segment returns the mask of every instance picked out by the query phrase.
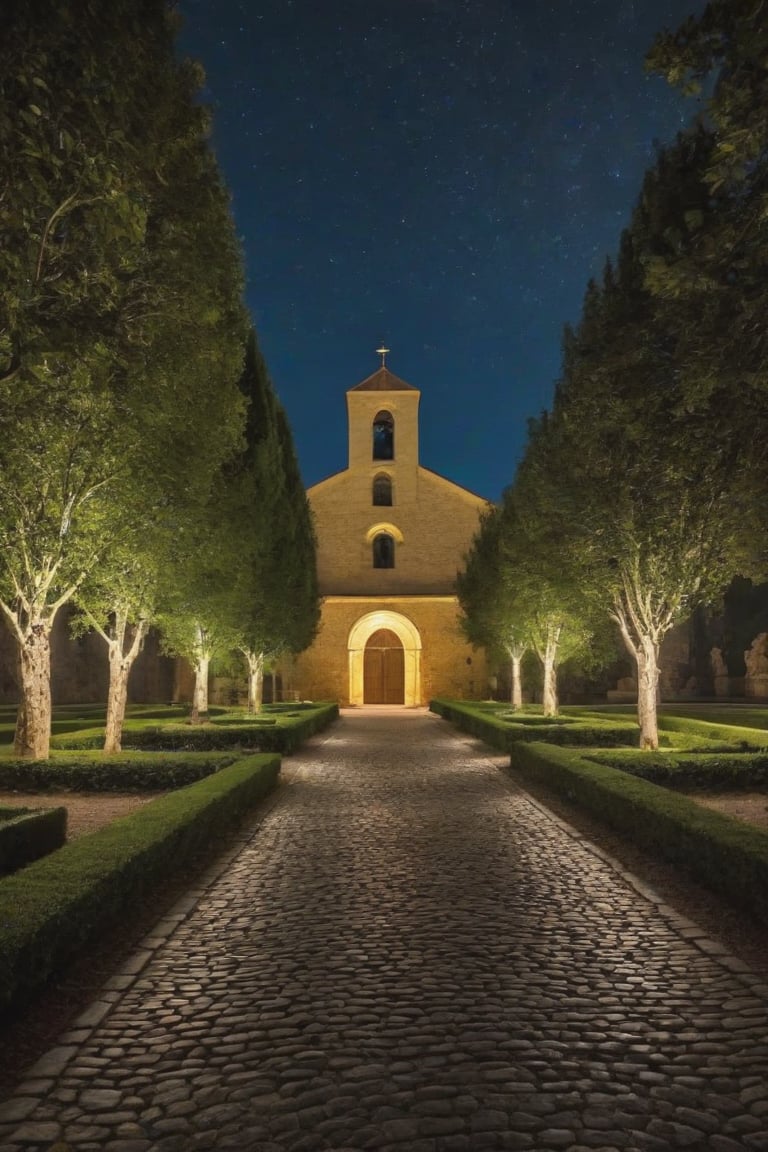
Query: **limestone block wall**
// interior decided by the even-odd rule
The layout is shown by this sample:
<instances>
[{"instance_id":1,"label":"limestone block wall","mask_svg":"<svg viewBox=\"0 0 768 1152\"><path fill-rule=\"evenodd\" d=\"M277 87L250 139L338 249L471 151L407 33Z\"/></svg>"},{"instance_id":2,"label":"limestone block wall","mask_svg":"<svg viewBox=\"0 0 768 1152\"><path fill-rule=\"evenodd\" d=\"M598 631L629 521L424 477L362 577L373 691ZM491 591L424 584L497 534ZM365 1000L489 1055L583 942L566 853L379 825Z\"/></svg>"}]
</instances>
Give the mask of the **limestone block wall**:
<instances>
[{"instance_id":1,"label":"limestone block wall","mask_svg":"<svg viewBox=\"0 0 768 1152\"><path fill-rule=\"evenodd\" d=\"M426 704L433 696L442 695L462 698L482 698L489 691L484 653L474 650L465 641L458 624L458 603L453 596L395 596L391 597L330 597L325 600L317 639L311 648L296 657L291 675L291 684L302 699L331 699L349 705L350 663L348 643L351 630L358 620L371 612L384 610L406 617L417 629L421 642L418 704Z\"/></svg>"},{"instance_id":2,"label":"limestone block wall","mask_svg":"<svg viewBox=\"0 0 768 1152\"><path fill-rule=\"evenodd\" d=\"M415 469L412 482L404 484L393 469L394 506L390 507L372 506L372 481L376 473L389 471L383 462L375 462L355 472L342 472L308 490L315 519L318 542L318 572L321 594L381 595L416 593L451 594L456 577L487 502L425 468ZM373 568L372 539L378 527L396 536L394 569Z\"/></svg>"}]
</instances>

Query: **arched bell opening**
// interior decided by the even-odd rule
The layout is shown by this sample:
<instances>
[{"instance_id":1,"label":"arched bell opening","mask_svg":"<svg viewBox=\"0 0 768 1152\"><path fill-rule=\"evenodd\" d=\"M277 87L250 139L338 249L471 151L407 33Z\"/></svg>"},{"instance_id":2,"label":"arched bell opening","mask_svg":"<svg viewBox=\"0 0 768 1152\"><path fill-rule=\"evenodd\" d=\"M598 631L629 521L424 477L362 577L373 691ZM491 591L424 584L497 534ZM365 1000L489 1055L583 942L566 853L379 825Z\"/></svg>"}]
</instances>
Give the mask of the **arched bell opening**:
<instances>
[{"instance_id":1,"label":"arched bell opening","mask_svg":"<svg viewBox=\"0 0 768 1152\"><path fill-rule=\"evenodd\" d=\"M374 418L372 428L372 460L394 460L394 420L390 412L383 410L378 412Z\"/></svg>"}]
</instances>

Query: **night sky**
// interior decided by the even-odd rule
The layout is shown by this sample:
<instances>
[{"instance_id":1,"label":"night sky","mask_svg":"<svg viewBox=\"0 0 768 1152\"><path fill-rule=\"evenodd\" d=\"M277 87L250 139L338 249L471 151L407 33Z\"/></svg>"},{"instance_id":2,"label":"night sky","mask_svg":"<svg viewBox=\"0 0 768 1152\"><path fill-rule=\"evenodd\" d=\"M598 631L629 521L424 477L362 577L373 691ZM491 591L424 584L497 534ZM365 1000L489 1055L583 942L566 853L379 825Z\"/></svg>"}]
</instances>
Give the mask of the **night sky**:
<instances>
[{"instance_id":1,"label":"night sky","mask_svg":"<svg viewBox=\"0 0 768 1152\"><path fill-rule=\"evenodd\" d=\"M203 97L214 108L214 145L232 200L246 260L247 300L274 383L291 423L305 482L310 485L347 465L345 391L377 369L381 342L391 349L386 366L421 391L421 463L493 500L512 479L525 442L527 419L548 406L559 370L562 325L577 320L586 283L616 248L657 141L667 142L697 110L642 67L655 33L704 8L693 0L181 0L181 51L202 61L208 78Z\"/></svg>"}]
</instances>

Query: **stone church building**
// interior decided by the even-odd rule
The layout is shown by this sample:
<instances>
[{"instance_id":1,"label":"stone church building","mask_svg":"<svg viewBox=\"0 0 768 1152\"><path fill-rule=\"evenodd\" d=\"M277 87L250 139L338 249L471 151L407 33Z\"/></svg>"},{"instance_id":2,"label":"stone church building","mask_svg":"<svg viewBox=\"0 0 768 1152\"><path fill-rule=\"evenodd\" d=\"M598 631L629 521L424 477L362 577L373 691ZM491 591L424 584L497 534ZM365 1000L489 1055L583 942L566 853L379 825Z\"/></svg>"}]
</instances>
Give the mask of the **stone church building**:
<instances>
[{"instance_id":1,"label":"stone church building","mask_svg":"<svg viewBox=\"0 0 768 1152\"><path fill-rule=\"evenodd\" d=\"M295 659L290 684L301 699L336 699L343 705L381 704L419 706L439 695L479 699L489 692L484 653L467 645L459 626L455 579L487 501L419 464L419 391L383 366L347 392L349 466L308 489L316 524L322 615L317 638L311 647Z\"/></svg>"}]
</instances>

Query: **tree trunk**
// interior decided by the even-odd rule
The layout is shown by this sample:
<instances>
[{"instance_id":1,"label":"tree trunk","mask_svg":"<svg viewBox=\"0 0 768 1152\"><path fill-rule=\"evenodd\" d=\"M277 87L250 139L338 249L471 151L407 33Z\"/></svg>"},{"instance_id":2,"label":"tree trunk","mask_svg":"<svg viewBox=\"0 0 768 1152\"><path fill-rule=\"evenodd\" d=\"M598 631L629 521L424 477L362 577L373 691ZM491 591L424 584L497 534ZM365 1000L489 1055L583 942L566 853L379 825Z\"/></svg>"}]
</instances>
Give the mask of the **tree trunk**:
<instances>
[{"instance_id":1,"label":"tree trunk","mask_svg":"<svg viewBox=\"0 0 768 1152\"><path fill-rule=\"evenodd\" d=\"M544 716L551 717L557 716L559 707L557 688L557 676L556 671L557 653L561 631L561 626L547 622L546 628L544 649L538 653L543 666L543 682L542 699Z\"/></svg>"},{"instance_id":2,"label":"tree trunk","mask_svg":"<svg viewBox=\"0 0 768 1152\"><path fill-rule=\"evenodd\" d=\"M250 651L245 654L248 665L248 713L257 713L261 711L263 698L263 678L264 658L263 653L256 653Z\"/></svg>"},{"instance_id":3,"label":"tree trunk","mask_svg":"<svg viewBox=\"0 0 768 1152\"><path fill-rule=\"evenodd\" d=\"M510 701L512 710L516 711L522 708L521 658L521 657L510 654L511 668L511 686Z\"/></svg>"},{"instance_id":4,"label":"tree trunk","mask_svg":"<svg viewBox=\"0 0 768 1152\"><path fill-rule=\"evenodd\" d=\"M206 635L204 629L198 625L196 630L197 634L196 652L194 662L195 683L193 693L192 706L189 719L189 723L196 724L203 723L207 718L209 706L208 701L208 686L211 654L210 648L206 642Z\"/></svg>"},{"instance_id":5,"label":"tree trunk","mask_svg":"<svg viewBox=\"0 0 768 1152\"><path fill-rule=\"evenodd\" d=\"M626 593L623 601L616 598L612 615L618 625L627 650L636 662L638 693L637 717L640 730L639 745L641 749L655 750L659 747L657 710L659 678L658 658L661 639L671 624L670 618L659 623L642 616Z\"/></svg>"},{"instance_id":6,"label":"tree trunk","mask_svg":"<svg viewBox=\"0 0 768 1152\"><path fill-rule=\"evenodd\" d=\"M107 706L104 751L107 754L119 753L121 749L121 739L127 702L129 673L141 649L148 626L147 621L140 621L135 627L134 635L128 650L124 652L127 621L117 615L115 624L113 637L107 639L110 673Z\"/></svg>"},{"instance_id":7,"label":"tree trunk","mask_svg":"<svg viewBox=\"0 0 768 1152\"><path fill-rule=\"evenodd\" d=\"M17 634L20 703L18 708L14 741L14 752L17 757L28 759L48 759L50 750L50 739L52 712L50 677L50 634L53 620L33 623L25 631L21 641Z\"/></svg>"},{"instance_id":8,"label":"tree trunk","mask_svg":"<svg viewBox=\"0 0 768 1152\"><path fill-rule=\"evenodd\" d=\"M543 669L543 682L542 699L544 716L551 717L558 716L558 698L557 693L556 670L554 659L554 654L550 653L548 648L542 661Z\"/></svg>"},{"instance_id":9,"label":"tree trunk","mask_svg":"<svg viewBox=\"0 0 768 1152\"><path fill-rule=\"evenodd\" d=\"M642 636L636 650L638 693L638 720L640 728L640 749L656 750L659 746L657 709L659 676L658 661L658 647L650 636Z\"/></svg>"}]
</instances>

